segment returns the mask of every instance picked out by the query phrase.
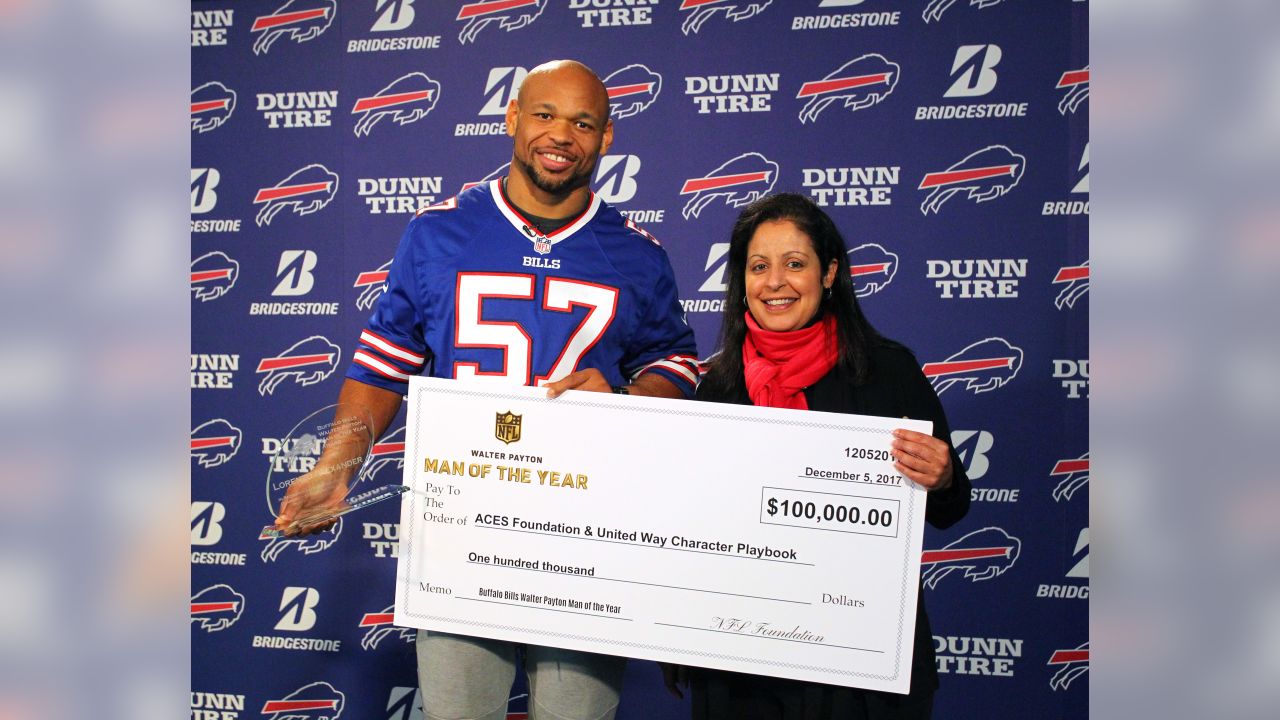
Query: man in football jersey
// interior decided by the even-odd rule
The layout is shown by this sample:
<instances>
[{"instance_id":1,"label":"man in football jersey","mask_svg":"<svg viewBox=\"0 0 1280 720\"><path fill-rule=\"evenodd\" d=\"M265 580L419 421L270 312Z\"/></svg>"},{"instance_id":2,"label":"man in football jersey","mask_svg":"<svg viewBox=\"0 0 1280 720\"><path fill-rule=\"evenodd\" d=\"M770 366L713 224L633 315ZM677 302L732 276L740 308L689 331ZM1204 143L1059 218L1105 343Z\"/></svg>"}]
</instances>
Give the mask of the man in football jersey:
<instances>
[{"instance_id":1,"label":"man in football jersey","mask_svg":"<svg viewBox=\"0 0 1280 720\"><path fill-rule=\"evenodd\" d=\"M550 398L570 389L680 398L693 396L697 379L694 338L683 318L669 261L655 240L592 193L588 186L599 156L607 151L614 137L606 89L594 72L575 61L552 61L530 71L505 116L514 147L509 174L420 211L404 233L389 272L386 289L362 333L339 398L338 416L369 416L377 438L395 417L412 374L462 379L483 377L520 385L546 386ZM509 642L419 631L417 647L424 713L427 718L504 718L517 663L517 648ZM626 659L560 649L527 646L525 660L532 720L556 720L613 718ZM276 524L282 528L344 498L350 473L313 473L293 482ZM339 449L327 450L316 468L344 467ZM329 523L303 523L303 533L324 529Z\"/></svg>"}]
</instances>

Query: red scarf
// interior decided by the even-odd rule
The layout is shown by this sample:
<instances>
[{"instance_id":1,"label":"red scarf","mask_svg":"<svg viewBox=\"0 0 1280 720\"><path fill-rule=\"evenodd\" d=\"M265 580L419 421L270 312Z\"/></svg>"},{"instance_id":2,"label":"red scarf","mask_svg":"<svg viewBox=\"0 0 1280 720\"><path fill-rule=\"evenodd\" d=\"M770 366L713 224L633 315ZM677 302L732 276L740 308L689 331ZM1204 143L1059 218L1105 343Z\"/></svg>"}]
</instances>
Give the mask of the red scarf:
<instances>
[{"instance_id":1,"label":"red scarf","mask_svg":"<svg viewBox=\"0 0 1280 720\"><path fill-rule=\"evenodd\" d=\"M748 311L746 318L747 332L743 346L744 376L750 399L754 405L796 409L809 409L803 390L823 377L834 367L837 357L834 320L830 315L808 327L793 331L779 332L762 329Z\"/></svg>"}]
</instances>

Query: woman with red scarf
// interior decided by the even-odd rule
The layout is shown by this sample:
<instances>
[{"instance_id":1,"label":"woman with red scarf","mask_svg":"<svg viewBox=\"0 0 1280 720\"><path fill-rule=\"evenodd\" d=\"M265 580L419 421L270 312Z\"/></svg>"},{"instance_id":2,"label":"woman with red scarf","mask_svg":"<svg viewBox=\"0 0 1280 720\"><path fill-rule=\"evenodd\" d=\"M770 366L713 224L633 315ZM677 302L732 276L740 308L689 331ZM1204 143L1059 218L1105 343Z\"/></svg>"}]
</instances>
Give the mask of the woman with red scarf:
<instances>
[{"instance_id":1,"label":"woman with red scarf","mask_svg":"<svg viewBox=\"0 0 1280 720\"><path fill-rule=\"evenodd\" d=\"M893 432L897 471L928 490L926 520L943 529L959 521L969 509L970 483L949 438L950 432L941 404L910 350L877 334L861 312L853 288L844 241L831 219L807 197L795 194L779 194L760 199L743 210L732 231L728 263L728 281L719 351L708 363L697 396L700 400L933 421L933 436L902 429ZM905 695L709 670L691 669L694 720L924 719L930 717L937 680L931 632L922 597L918 603L911 688ZM667 686L675 688L670 667Z\"/></svg>"}]
</instances>

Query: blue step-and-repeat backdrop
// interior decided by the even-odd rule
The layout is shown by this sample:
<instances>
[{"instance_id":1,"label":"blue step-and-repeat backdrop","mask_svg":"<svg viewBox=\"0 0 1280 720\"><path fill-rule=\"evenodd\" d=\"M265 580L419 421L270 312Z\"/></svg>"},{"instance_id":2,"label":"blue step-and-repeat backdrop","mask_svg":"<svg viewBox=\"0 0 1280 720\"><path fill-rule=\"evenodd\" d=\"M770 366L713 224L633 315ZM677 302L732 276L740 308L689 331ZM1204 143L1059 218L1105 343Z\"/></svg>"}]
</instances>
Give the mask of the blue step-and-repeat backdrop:
<instances>
[{"instance_id":1,"label":"blue step-and-repeat backdrop","mask_svg":"<svg viewBox=\"0 0 1280 720\"><path fill-rule=\"evenodd\" d=\"M742 204L770 191L803 191L828 210L846 236L859 300L878 329L911 347L940 395L974 487L969 517L948 531L926 530L923 562L941 684L936 717L1084 718L1088 708L1089 487L1088 2L1069 0L214 0L192 3L191 158L191 547L192 719L419 718L412 634L390 624L399 510L390 502L346 517L334 530L306 540L259 540L259 529L270 520L265 489L268 472L303 472L315 458L304 454L273 460L296 422L335 401L355 341L383 284L398 238L414 211L505 172L511 151L502 116L528 69L550 58L578 58L599 72L610 92L617 141L598 166L592 188L661 241L672 259L687 316L705 358L717 338L729 228ZM666 695L653 662L630 662L620 718L676 719L689 710ZM371 471L394 483L403 465L403 416L376 445ZM521 685L514 690L510 718L525 716Z\"/></svg>"}]
</instances>

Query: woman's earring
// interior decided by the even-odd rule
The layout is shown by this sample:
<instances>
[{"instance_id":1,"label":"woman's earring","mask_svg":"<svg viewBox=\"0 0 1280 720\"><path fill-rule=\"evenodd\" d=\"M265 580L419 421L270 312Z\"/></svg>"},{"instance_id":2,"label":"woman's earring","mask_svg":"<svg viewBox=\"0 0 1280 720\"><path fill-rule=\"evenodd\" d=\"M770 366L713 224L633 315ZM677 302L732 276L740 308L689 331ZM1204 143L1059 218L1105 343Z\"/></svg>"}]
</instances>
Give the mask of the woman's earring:
<instances>
[{"instance_id":1,"label":"woman's earring","mask_svg":"<svg viewBox=\"0 0 1280 720\"><path fill-rule=\"evenodd\" d=\"M830 300L832 296L832 286L828 286L826 289L826 300Z\"/></svg>"}]
</instances>

